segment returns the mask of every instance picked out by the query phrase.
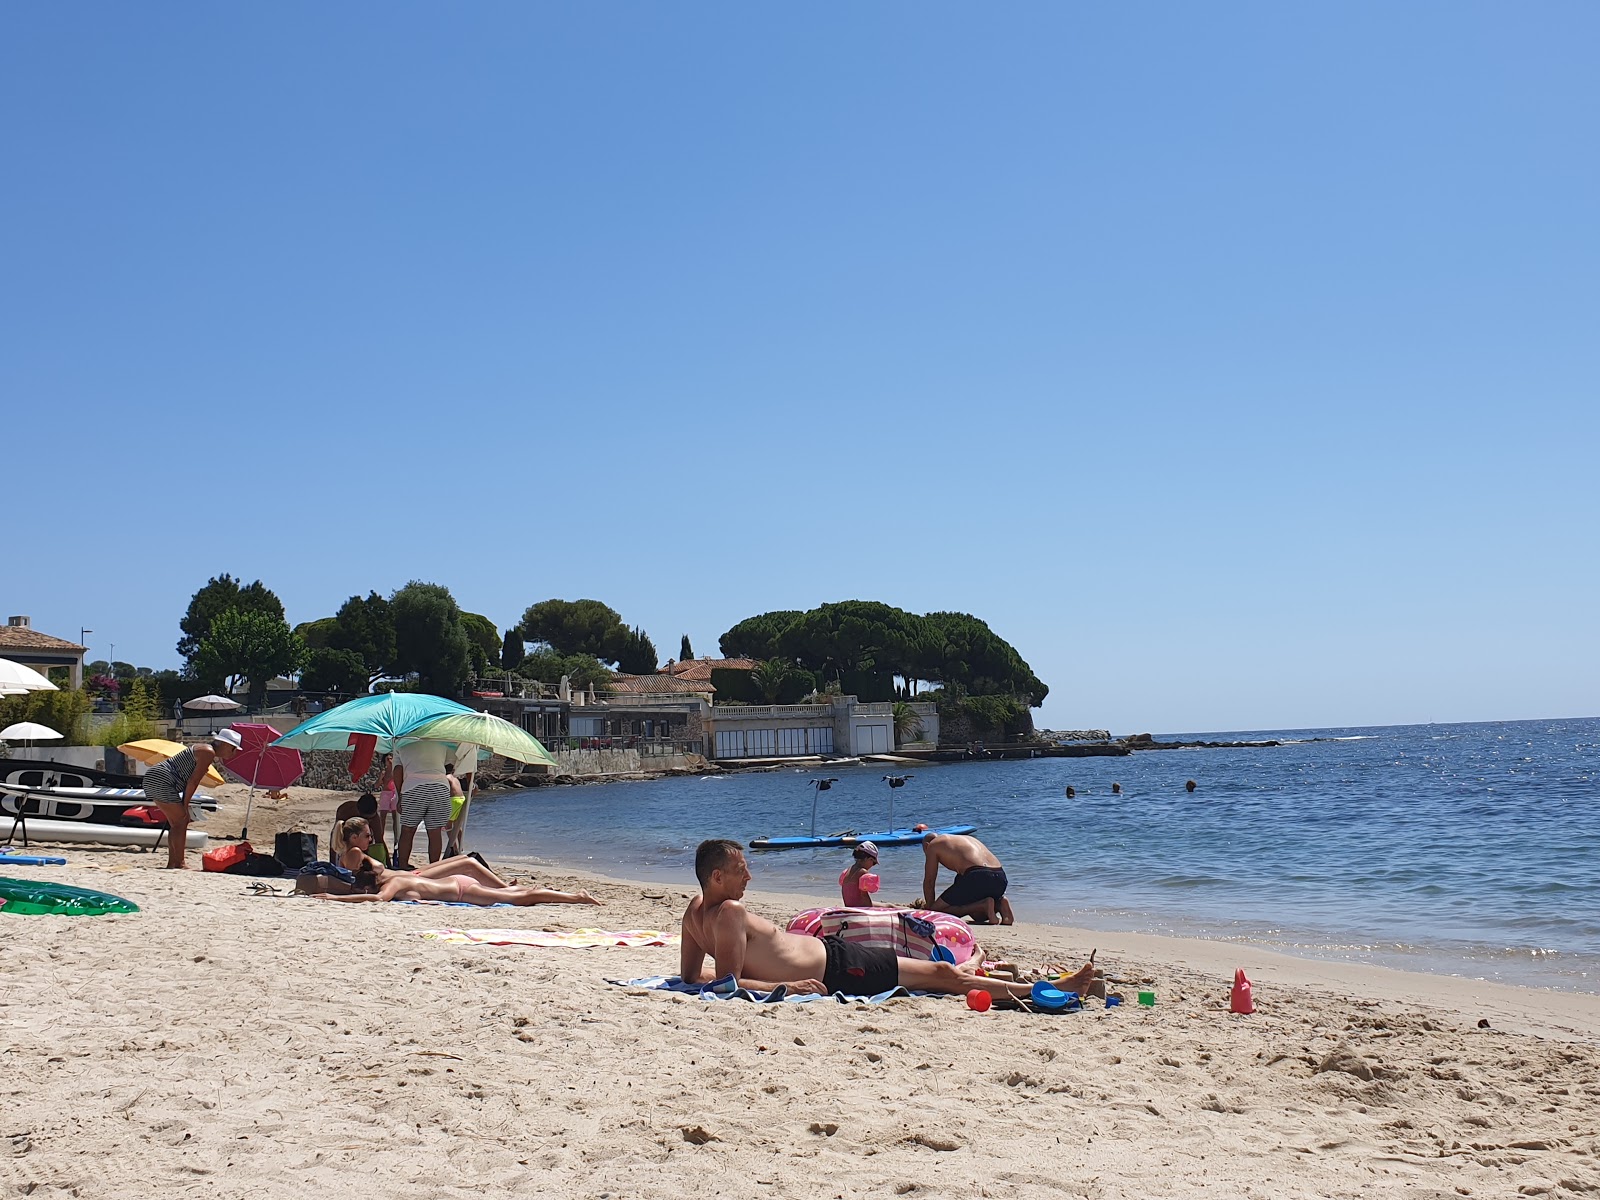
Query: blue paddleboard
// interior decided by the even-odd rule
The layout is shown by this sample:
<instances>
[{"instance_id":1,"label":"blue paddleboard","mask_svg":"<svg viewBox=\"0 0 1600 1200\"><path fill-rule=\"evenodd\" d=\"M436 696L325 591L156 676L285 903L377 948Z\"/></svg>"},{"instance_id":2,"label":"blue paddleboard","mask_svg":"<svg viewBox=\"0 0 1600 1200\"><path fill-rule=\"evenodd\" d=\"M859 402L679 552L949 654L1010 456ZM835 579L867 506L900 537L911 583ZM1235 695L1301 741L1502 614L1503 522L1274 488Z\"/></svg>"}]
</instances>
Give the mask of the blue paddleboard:
<instances>
[{"instance_id":1,"label":"blue paddleboard","mask_svg":"<svg viewBox=\"0 0 1600 1200\"><path fill-rule=\"evenodd\" d=\"M818 837L758 837L748 844L752 850L776 850L810 848L833 848L853 846L862 841L870 841L879 847L921 844L928 832L944 834L968 835L976 832L976 825L964 824L921 830L906 828L864 835L840 834Z\"/></svg>"}]
</instances>

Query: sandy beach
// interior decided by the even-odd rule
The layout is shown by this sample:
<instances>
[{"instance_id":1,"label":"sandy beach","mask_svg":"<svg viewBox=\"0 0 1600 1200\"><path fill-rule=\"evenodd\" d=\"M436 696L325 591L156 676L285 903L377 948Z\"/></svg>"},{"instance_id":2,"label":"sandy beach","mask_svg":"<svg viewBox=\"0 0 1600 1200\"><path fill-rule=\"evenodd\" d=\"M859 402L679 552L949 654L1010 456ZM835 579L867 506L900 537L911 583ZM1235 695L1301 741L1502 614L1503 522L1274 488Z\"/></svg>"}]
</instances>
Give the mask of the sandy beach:
<instances>
[{"instance_id":1,"label":"sandy beach","mask_svg":"<svg viewBox=\"0 0 1600 1200\"><path fill-rule=\"evenodd\" d=\"M0 993L7 1028L0 1155L7 1195L310 1195L332 1187L376 1195L737 1196L1165 1196L1578 1195L1600 1191L1600 998L1292 958L1238 946L1020 924L980 934L989 956L1025 964L1080 963L1093 945L1129 1003L1066 1015L971 1011L957 998L906 998L881 1005L716 1003L605 982L676 971L677 948L561 949L452 945L419 936L438 928L673 930L691 888L631 883L526 863L495 866L556 888L590 887L605 906L477 910L439 906L335 904L248 894L248 879L155 870L155 854L70 847L67 868L7 868L4 874L92 887L136 900L142 913L94 918L0 915L6 934ZM251 840L268 850L279 819L325 834L331 794L296 793L286 807L254 810ZM775 921L829 898L753 892L749 904ZM1226 1010L1234 965L1250 972L1260 1011L1247 1018ZM210 829L227 829L236 814L232 795ZM1140 985L1158 993L1153 1009L1133 1005Z\"/></svg>"}]
</instances>

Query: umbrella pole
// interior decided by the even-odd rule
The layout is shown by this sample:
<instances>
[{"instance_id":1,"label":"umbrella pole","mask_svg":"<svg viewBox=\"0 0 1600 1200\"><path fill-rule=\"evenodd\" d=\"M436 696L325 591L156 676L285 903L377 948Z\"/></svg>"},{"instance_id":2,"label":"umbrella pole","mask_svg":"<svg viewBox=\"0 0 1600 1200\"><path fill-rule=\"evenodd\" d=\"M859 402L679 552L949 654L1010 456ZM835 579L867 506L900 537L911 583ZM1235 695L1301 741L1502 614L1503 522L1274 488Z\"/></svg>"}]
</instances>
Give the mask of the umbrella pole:
<instances>
[{"instance_id":1,"label":"umbrella pole","mask_svg":"<svg viewBox=\"0 0 1600 1200\"><path fill-rule=\"evenodd\" d=\"M474 764L474 769L469 776L469 781L465 796L456 834L456 842L458 853L466 853L465 833L470 812L470 807L475 788L477 769L477 764Z\"/></svg>"},{"instance_id":2,"label":"umbrella pole","mask_svg":"<svg viewBox=\"0 0 1600 1200\"><path fill-rule=\"evenodd\" d=\"M253 796L261 762L261 758L259 754L252 775L250 789L247 795L247 811L241 829L240 841L246 841L248 834L248 822L253 803Z\"/></svg>"}]
</instances>

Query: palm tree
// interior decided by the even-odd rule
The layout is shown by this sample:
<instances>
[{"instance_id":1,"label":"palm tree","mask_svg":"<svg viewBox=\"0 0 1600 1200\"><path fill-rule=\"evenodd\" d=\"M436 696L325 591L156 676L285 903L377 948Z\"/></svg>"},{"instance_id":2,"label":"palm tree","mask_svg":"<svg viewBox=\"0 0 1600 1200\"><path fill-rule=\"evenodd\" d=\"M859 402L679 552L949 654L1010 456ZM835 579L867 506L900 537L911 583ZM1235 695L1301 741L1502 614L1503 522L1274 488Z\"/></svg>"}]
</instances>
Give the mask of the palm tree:
<instances>
[{"instance_id":1,"label":"palm tree","mask_svg":"<svg viewBox=\"0 0 1600 1200\"><path fill-rule=\"evenodd\" d=\"M892 708L893 730L897 749L908 741L920 741L924 732L921 718L909 702L896 700Z\"/></svg>"},{"instance_id":2,"label":"palm tree","mask_svg":"<svg viewBox=\"0 0 1600 1200\"><path fill-rule=\"evenodd\" d=\"M751 672L752 683L759 695L769 704L777 704L794 674L793 668L781 659L769 659L758 664Z\"/></svg>"}]
</instances>

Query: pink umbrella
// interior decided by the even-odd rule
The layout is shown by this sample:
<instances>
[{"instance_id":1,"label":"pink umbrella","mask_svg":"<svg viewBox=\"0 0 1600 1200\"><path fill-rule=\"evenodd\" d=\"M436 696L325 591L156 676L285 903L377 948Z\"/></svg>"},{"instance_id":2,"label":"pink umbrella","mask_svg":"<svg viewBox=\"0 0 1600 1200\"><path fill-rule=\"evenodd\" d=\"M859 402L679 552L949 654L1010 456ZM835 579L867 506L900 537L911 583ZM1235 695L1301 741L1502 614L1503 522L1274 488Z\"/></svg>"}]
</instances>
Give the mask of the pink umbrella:
<instances>
[{"instance_id":1,"label":"pink umbrella","mask_svg":"<svg viewBox=\"0 0 1600 1200\"><path fill-rule=\"evenodd\" d=\"M227 763L218 763L224 770L250 785L251 790L247 798L247 811L240 838L247 838L247 826L255 788L262 787L272 790L289 786L304 774L304 763L299 750L271 745L280 735L278 730L268 724L237 722L229 727L241 737L243 749Z\"/></svg>"}]
</instances>

